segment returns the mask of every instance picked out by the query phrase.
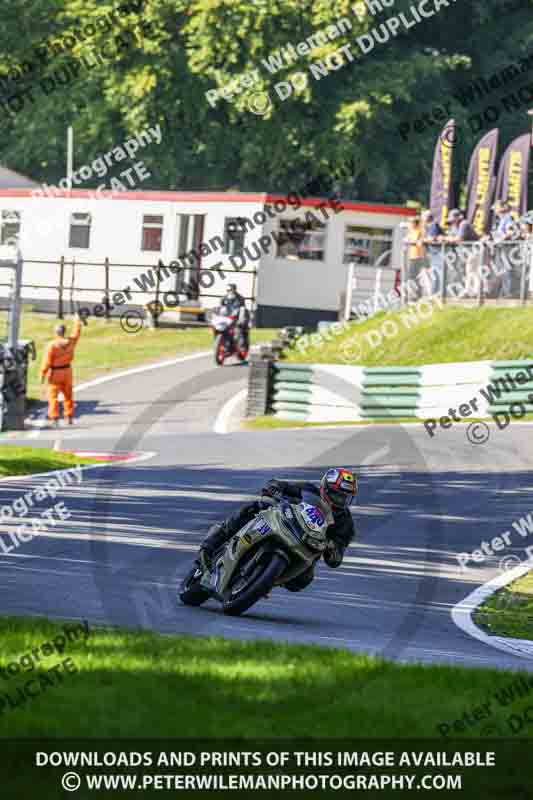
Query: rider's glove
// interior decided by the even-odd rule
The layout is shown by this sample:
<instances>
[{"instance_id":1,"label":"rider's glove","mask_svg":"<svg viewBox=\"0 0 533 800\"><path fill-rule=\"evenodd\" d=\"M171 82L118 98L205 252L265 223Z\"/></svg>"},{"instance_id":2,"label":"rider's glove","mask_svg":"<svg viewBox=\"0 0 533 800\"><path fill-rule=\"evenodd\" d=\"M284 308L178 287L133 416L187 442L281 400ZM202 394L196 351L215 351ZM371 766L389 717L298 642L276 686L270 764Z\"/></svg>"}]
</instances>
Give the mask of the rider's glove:
<instances>
[{"instance_id":1,"label":"rider's glove","mask_svg":"<svg viewBox=\"0 0 533 800\"><path fill-rule=\"evenodd\" d=\"M345 549L343 545L331 539L330 539L325 549L323 557L325 562L330 568L338 568L342 563Z\"/></svg>"},{"instance_id":2,"label":"rider's glove","mask_svg":"<svg viewBox=\"0 0 533 800\"><path fill-rule=\"evenodd\" d=\"M269 481L266 485L261 492L262 496L270 497L278 500L283 497L283 491L279 485L274 481Z\"/></svg>"}]
</instances>

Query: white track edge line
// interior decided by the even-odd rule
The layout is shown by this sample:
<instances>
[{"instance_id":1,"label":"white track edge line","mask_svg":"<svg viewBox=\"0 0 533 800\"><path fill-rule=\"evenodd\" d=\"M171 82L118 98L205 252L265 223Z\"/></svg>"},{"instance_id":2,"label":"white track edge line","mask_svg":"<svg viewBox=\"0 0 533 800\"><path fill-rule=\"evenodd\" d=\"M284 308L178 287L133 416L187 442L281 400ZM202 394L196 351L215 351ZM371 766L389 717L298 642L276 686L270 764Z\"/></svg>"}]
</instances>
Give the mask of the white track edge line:
<instances>
[{"instance_id":1,"label":"white track edge line","mask_svg":"<svg viewBox=\"0 0 533 800\"><path fill-rule=\"evenodd\" d=\"M163 362L134 368L95 379L74 387L74 393L81 391L94 386L124 377L135 374L185 362L206 357L210 355L210 351L200 351L202 352L192 354ZM43 411L41 420L38 418L33 422L34 430L29 431L26 438L38 438L42 430L46 425L45 411Z\"/></svg>"},{"instance_id":2,"label":"white track edge line","mask_svg":"<svg viewBox=\"0 0 533 800\"><path fill-rule=\"evenodd\" d=\"M531 648L530 654L521 651L516 648L521 645L527 648L528 640L506 639L506 637L490 636L477 626L473 621L472 616L475 611L485 600L510 583L533 569L533 557L515 567L499 575L478 587L465 598L455 605L451 611L451 616L455 625L468 635L479 640L492 647L518 657L530 659L533 657L533 642L530 642Z\"/></svg>"},{"instance_id":3,"label":"white track edge line","mask_svg":"<svg viewBox=\"0 0 533 800\"><path fill-rule=\"evenodd\" d=\"M226 434L230 431L228 429L229 421L235 409L243 399L248 395L248 388L244 388L226 402L220 411L214 423L213 431L218 434Z\"/></svg>"},{"instance_id":4,"label":"white track edge line","mask_svg":"<svg viewBox=\"0 0 533 800\"><path fill-rule=\"evenodd\" d=\"M202 352L192 354L163 362L144 366L137 367L110 375L101 377L81 384L75 387L75 392L82 391L88 388L107 382L143 372L149 371L178 364L197 359L204 358L211 355L211 351L200 351Z\"/></svg>"}]
</instances>

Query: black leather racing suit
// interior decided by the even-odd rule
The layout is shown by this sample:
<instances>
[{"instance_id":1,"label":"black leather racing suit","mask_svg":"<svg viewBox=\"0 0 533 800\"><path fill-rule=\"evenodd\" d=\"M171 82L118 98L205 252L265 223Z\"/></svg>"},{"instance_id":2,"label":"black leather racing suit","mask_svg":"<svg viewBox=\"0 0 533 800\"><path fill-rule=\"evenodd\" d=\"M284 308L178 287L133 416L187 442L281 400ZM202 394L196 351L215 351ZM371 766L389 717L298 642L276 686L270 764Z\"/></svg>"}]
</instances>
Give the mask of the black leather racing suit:
<instances>
[{"instance_id":1,"label":"black leather racing suit","mask_svg":"<svg viewBox=\"0 0 533 800\"><path fill-rule=\"evenodd\" d=\"M237 324L240 340L239 344L242 349L248 350L249 344L249 320L244 298L237 292L233 297L225 296L221 302L221 306L227 310L229 314L233 314L237 315Z\"/></svg>"},{"instance_id":2,"label":"black leather racing suit","mask_svg":"<svg viewBox=\"0 0 533 800\"><path fill-rule=\"evenodd\" d=\"M271 498L276 500L285 499L291 502L299 502L307 496L310 503L315 498L320 498L320 489L310 482L288 482L272 478L263 489L261 498L245 505L236 513L229 517L221 524L212 525L201 547L210 554L214 553L258 513L271 505ZM355 536L355 526L350 512L345 509L333 509L334 523L329 526L326 533L331 546L324 553L324 560L328 566L335 568L340 566L345 549ZM301 591L314 579L314 565L284 586L291 591Z\"/></svg>"}]
</instances>

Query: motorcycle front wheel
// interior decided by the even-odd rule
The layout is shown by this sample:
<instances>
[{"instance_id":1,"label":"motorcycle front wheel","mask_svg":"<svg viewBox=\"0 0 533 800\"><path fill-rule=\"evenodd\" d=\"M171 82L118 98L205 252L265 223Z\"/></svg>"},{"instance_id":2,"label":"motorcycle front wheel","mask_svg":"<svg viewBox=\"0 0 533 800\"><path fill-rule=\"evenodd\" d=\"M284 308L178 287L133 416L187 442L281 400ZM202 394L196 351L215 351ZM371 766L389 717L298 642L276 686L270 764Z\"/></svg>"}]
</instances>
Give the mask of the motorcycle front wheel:
<instances>
[{"instance_id":1,"label":"motorcycle front wheel","mask_svg":"<svg viewBox=\"0 0 533 800\"><path fill-rule=\"evenodd\" d=\"M225 339L224 334L218 334L215 339L215 361L217 365L221 366L224 364L225 354Z\"/></svg>"},{"instance_id":2,"label":"motorcycle front wheel","mask_svg":"<svg viewBox=\"0 0 533 800\"><path fill-rule=\"evenodd\" d=\"M230 584L230 597L223 604L223 612L228 615L239 615L243 613L271 590L275 582L285 569L287 563L285 559L276 553L265 553L254 568L251 575L243 576L242 572L237 570Z\"/></svg>"}]
</instances>

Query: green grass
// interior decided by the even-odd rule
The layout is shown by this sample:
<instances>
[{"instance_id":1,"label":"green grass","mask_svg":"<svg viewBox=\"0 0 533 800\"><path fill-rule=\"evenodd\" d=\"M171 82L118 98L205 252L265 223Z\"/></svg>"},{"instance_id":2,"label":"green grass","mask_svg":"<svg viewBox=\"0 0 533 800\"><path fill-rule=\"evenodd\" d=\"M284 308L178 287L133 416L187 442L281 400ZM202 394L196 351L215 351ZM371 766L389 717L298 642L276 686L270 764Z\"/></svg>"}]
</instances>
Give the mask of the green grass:
<instances>
[{"instance_id":1,"label":"green grass","mask_svg":"<svg viewBox=\"0 0 533 800\"><path fill-rule=\"evenodd\" d=\"M352 426L374 424L401 424L418 422L422 424L423 420L410 418L388 419L374 419L337 421L325 422L310 422L299 420L282 419L271 415L266 415L243 420L243 427L246 429L254 429L263 430L270 429L315 427L328 426Z\"/></svg>"},{"instance_id":2,"label":"green grass","mask_svg":"<svg viewBox=\"0 0 533 800\"><path fill-rule=\"evenodd\" d=\"M518 579L494 594L477 609L474 615L474 622L491 635L503 636L533 640L533 571Z\"/></svg>"},{"instance_id":3,"label":"green grass","mask_svg":"<svg viewBox=\"0 0 533 800\"><path fill-rule=\"evenodd\" d=\"M25 660L26 671L8 678L0 671L0 737L143 737L308 737L440 737L438 725L450 724L515 678L517 674L502 671L440 666L403 665L347 651L319 647L154 634L148 631L93 630L87 639L68 642L63 654L49 653L37 663ZM61 624L41 619L0 618L1 655L0 666L4 671L9 663L20 662L21 657L61 634ZM65 658L71 658L77 670L30 701L11 709L4 694L16 697L16 687L45 673ZM465 729L464 736L480 735L480 724Z\"/></svg>"},{"instance_id":4,"label":"green grass","mask_svg":"<svg viewBox=\"0 0 533 800\"><path fill-rule=\"evenodd\" d=\"M402 317L410 313L406 310L392 313L382 313L364 322L354 322L349 328L330 340L310 347L302 353L294 347L284 353L287 361L301 363L320 363L373 366L415 365L485 360L510 360L531 358L533 354L533 306L522 307L469 309L453 306L440 310L435 306L432 314L425 319L417 315L419 322L408 328L402 321ZM387 319L398 325L398 334L383 339L377 347L373 348L364 336L372 331L378 331Z\"/></svg>"},{"instance_id":5,"label":"green grass","mask_svg":"<svg viewBox=\"0 0 533 800\"><path fill-rule=\"evenodd\" d=\"M213 335L209 328L168 329L151 329L143 328L137 333L126 333L115 318L109 321L91 318L86 326L82 326L82 333L76 351L73 369L75 384L115 371L175 356L185 355L199 351L208 350L213 346ZM20 335L20 339L34 339L37 350L37 360L30 363L28 379L28 397L45 399L45 388L40 385L39 368L46 345L54 337L54 328L58 321L54 316L23 310ZM278 332L272 329L253 329L251 335L251 344L272 340ZM4 311L0 315L0 330L4 332L6 315ZM73 317L66 316L67 334L72 329Z\"/></svg>"},{"instance_id":6,"label":"green grass","mask_svg":"<svg viewBox=\"0 0 533 800\"><path fill-rule=\"evenodd\" d=\"M405 418L375 419L353 420L322 422L311 422L279 418L272 415L266 415L257 417L244 419L242 425L245 429L256 430L315 427L332 426L357 426L387 424L423 424L424 419ZM483 417L485 418L469 417L460 419L458 424L466 424L479 421L491 421L492 417ZM519 421L529 421L533 420L533 413L524 415Z\"/></svg>"},{"instance_id":7,"label":"green grass","mask_svg":"<svg viewBox=\"0 0 533 800\"><path fill-rule=\"evenodd\" d=\"M80 464L103 463L95 458L82 458L70 453L62 453L49 449L3 444L0 449L0 477L24 475L61 469Z\"/></svg>"}]
</instances>

